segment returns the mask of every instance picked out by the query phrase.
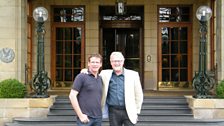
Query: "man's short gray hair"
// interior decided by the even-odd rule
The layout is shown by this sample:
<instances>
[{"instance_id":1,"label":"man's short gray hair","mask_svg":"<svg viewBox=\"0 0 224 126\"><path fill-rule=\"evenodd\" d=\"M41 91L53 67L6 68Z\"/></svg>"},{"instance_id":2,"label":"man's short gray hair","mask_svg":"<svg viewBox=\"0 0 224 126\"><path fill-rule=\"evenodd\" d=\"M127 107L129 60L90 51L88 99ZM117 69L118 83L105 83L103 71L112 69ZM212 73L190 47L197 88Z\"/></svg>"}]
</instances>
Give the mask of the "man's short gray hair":
<instances>
[{"instance_id":1,"label":"man's short gray hair","mask_svg":"<svg viewBox=\"0 0 224 126\"><path fill-rule=\"evenodd\" d=\"M112 57L118 57L123 60L124 60L124 57L122 53L117 51L116 52L112 52L110 56L110 59L112 59Z\"/></svg>"}]
</instances>

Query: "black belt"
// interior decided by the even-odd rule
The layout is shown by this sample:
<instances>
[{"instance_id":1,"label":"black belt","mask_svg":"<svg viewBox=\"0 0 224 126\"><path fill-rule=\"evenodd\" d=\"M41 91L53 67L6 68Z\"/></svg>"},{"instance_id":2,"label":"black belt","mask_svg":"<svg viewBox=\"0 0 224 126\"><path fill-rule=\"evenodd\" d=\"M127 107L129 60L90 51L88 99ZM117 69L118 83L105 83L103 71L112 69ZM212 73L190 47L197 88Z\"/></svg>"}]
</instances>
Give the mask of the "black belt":
<instances>
[{"instance_id":1,"label":"black belt","mask_svg":"<svg viewBox=\"0 0 224 126\"><path fill-rule=\"evenodd\" d=\"M113 109L117 109L124 110L125 108L125 106L121 106L111 105L109 107Z\"/></svg>"}]
</instances>

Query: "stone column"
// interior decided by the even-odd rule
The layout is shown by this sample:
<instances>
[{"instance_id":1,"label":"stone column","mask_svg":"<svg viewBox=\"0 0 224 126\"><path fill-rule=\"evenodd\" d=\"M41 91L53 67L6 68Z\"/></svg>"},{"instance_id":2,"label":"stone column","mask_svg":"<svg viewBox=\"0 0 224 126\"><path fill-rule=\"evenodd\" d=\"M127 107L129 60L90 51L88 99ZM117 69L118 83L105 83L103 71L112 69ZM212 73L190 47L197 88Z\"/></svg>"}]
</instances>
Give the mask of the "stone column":
<instances>
[{"instance_id":1,"label":"stone column","mask_svg":"<svg viewBox=\"0 0 224 126\"><path fill-rule=\"evenodd\" d=\"M216 61L218 66L217 71L218 69L218 79L219 81L224 79L224 56L223 58L224 54L224 26L223 22L224 20L224 12L223 14L224 1L222 0L217 0L216 5L216 14L217 12L216 17L216 42L215 40L216 46Z\"/></svg>"},{"instance_id":2,"label":"stone column","mask_svg":"<svg viewBox=\"0 0 224 126\"><path fill-rule=\"evenodd\" d=\"M0 11L3 13L0 13L0 20L1 18L0 25L0 49L1 53L0 68L0 81L5 79L12 78L18 79L20 81L24 82L25 74L25 68L27 47L26 30L27 19L26 18L26 0L0 0ZM7 55L9 59L10 56L11 54L11 60L7 60Z\"/></svg>"}]
</instances>

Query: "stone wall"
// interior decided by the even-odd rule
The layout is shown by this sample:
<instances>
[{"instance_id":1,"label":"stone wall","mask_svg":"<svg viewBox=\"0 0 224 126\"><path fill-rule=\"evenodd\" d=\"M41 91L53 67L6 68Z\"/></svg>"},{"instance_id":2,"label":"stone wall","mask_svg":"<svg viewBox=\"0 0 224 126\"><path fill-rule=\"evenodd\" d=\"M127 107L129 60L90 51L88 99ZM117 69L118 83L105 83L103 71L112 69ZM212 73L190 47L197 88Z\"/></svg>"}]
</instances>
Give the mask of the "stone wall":
<instances>
[{"instance_id":1,"label":"stone wall","mask_svg":"<svg viewBox=\"0 0 224 126\"><path fill-rule=\"evenodd\" d=\"M223 57L224 53L224 36L223 38L224 34L223 30L224 28L224 15L223 11L224 12L223 8L224 4L224 1L222 0L217 0L216 5L217 6L216 9L216 14L217 12L216 19L217 17L216 22L217 22L216 25L216 41L215 39L216 47L216 51L215 49L216 55L216 59L217 61L216 60L217 65L218 79L219 81L224 79L224 55Z\"/></svg>"},{"instance_id":2,"label":"stone wall","mask_svg":"<svg viewBox=\"0 0 224 126\"><path fill-rule=\"evenodd\" d=\"M5 98L1 98L0 101L0 126L3 126L5 122L11 122L13 118L18 117L42 117L46 116L49 111L50 106L52 106L55 100L55 96L52 96L48 98L10 98L9 99Z\"/></svg>"},{"instance_id":3,"label":"stone wall","mask_svg":"<svg viewBox=\"0 0 224 126\"><path fill-rule=\"evenodd\" d=\"M0 50L5 49L11 49L14 53L15 55L11 62L4 62L0 59L0 80L2 80L10 78L15 78L19 80L20 81L24 82L25 78L25 71L26 56L27 50L26 52L27 46L26 48L27 43L26 26L27 22L26 7L27 0L0 0L0 11L3 13L0 13Z\"/></svg>"},{"instance_id":4,"label":"stone wall","mask_svg":"<svg viewBox=\"0 0 224 126\"><path fill-rule=\"evenodd\" d=\"M192 67L193 73L198 70L198 58L199 40L200 36L199 31L199 25L198 21L195 16L196 9L201 5L210 5L210 0L160 0L128 0L127 3L129 5L144 5L144 58L144 88L151 90L157 90L158 72L158 56L157 52L158 40L158 9L157 11L159 5L192 5L193 9L192 40L192 46L193 50L192 55ZM0 49L5 48L10 48L14 50L15 54L15 58L12 62L8 63L0 62L0 80L11 78L15 78L23 82L25 81L25 63L27 63L27 16L27 11L27 0L0 0L0 10L5 13L0 13ZM105 1L99 0L74 0L76 1L68 0L33 0L31 1L33 8L40 6L44 6L49 12L49 18L51 15L51 5L84 5L86 8L86 12L85 37L85 55L88 55L93 52L99 52L99 8L98 10L99 5L115 5L114 0L109 0ZM217 0L217 17L217 30L216 32L217 36L216 45L215 56L218 66L218 70L219 80L223 79L224 75L223 68L224 63L223 60L223 50L224 46L222 37L224 32L222 32L223 26L223 14L222 8L224 2L221 0ZM51 75L51 29L51 17L45 23L46 36L45 34L45 68L49 76ZM35 32L35 22L32 22L33 26L32 31L33 29L33 73L36 73L36 45L37 47ZM208 67L210 60L208 55L208 57ZM208 43L208 50L210 47L210 43ZM147 61L148 57L150 57L150 61ZM208 32L208 40L210 39ZM87 56L86 59L87 62Z\"/></svg>"}]
</instances>

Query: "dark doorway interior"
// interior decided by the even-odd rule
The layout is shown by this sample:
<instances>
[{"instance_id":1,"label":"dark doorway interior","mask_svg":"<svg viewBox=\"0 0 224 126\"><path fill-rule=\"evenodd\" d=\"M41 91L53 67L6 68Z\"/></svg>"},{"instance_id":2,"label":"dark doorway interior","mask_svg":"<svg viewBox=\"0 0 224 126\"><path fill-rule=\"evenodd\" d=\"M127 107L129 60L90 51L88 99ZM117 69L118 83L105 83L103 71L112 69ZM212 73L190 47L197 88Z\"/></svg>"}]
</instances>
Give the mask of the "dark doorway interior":
<instances>
[{"instance_id":1,"label":"dark doorway interior","mask_svg":"<svg viewBox=\"0 0 224 126\"><path fill-rule=\"evenodd\" d=\"M106 69L111 68L110 61L110 56L111 52L115 51L119 51L122 52L125 58L125 65L124 63L125 68L131 69L136 71L139 72L141 80L144 80L143 74L144 58L143 38L144 38L143 28L144 20L144 6L127 6L127 10L125 14L121 15L116 15L114 6L99 6L100 22L100 52L102 55L104 59L103 60L103 69ZM142 82L142 86L144 89L143 85L144 85Z\"/></svg>"},{"instance_id":2,"label":"dark doorway interior","mask_svg":"<svg viewBox=\"0 0 224 126\"><path fill-rule=\"evenodd\" d=\"M135 70L139 72L140 72L140 33L138 28L104 28L103 31L103 58L104 56L103 63L103 69L111 68L109 57L110 59L110 56L111 52L115 51L119 51L122 52L125 58L125 67L131 69Z\"/></svg>"}]
</instances>

